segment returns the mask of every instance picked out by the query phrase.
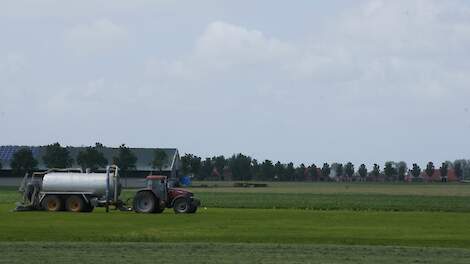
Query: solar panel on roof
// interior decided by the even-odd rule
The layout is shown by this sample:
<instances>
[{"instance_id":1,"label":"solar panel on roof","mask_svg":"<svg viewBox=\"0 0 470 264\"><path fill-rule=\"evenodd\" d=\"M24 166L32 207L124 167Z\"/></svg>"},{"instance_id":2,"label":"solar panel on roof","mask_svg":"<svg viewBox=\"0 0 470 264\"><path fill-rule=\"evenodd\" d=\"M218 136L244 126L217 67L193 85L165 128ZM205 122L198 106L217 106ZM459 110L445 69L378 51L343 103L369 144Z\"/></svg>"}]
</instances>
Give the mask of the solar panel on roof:
<instances>
[{"instance_id":1,"label":"solar panel on roof","mask_svg":"<svg viewBox=\"0 0 470 264\"><path fill-rule=\"evenodd\" d=\"M10 160L15 152L16 152L17 148L18 147L12 146L2 146L0 149L0 156L2 160Z\"/></svg>"},{"instance_id":2,"label":"solar panel on roof","mask_svg":"<svg viewBox=\"0 0 470 264\"><path fill-rule=\"evenodd\" d=\"M18 146L0 146L0 159L5 160L10 160L14 157L12 156L21 148ZM35 149L34 151L32 147L27 147L30 148L33 152L33 156L38 156L36 155L40 152L39 151L38 149Z\"/></svg>"}]
</instances>

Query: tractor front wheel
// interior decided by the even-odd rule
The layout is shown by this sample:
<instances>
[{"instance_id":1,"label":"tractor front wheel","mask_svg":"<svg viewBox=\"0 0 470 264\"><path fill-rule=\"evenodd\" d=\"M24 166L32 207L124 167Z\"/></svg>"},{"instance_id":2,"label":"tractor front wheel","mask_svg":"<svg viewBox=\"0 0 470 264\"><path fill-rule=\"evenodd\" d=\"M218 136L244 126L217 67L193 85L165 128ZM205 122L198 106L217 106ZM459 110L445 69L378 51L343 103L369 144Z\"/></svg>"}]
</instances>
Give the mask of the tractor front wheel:
<instances>
[{"instance_id":1,"label":"tractor front wheel","mask_svg":"<svg viewBox=\"0 0 470 264\"><path fill-rule=\"evenodd\" d=\"M135 195L133 202L133 208L135 212L140 213L153 213L155 210L156 206L156 202L154 197L152 193L145 191L144 192L140 192Z\"/></svg>"},{"instance_id":2,"label":"tractor front wheel","mask_svg":"<svg viewBox=\"0 0 470 264\"><path fill-rule=\"evenodd\" d=\"M190 205L188 200L184 198L178 198L174 203L174 204L173 208L175 213L189 213L190 209Z\"/></svg>"}]
</instances>

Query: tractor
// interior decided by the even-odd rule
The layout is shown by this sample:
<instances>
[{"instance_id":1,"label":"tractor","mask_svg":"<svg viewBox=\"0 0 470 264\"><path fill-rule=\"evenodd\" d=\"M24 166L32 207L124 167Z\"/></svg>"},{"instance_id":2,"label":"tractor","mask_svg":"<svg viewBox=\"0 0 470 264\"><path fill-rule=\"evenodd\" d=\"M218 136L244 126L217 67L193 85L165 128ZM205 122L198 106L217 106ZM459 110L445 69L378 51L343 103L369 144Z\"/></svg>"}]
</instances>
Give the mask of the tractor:
<instances>
[{"instance_id":1,"label":"tractor","mask_svg":"<svg viewBox=\"0 0 470 264\"><path fill-rule=\"evenodd\" d=\"M154 175L146 176L146 188L138 190L133 200L133 210L137 213L162 213L165 208L173 208L175 213L195 213L200 205L200 202L197 198L193 197L193 193L183 189L170 187L166 176Z\"/></svg>"}]
</instances>

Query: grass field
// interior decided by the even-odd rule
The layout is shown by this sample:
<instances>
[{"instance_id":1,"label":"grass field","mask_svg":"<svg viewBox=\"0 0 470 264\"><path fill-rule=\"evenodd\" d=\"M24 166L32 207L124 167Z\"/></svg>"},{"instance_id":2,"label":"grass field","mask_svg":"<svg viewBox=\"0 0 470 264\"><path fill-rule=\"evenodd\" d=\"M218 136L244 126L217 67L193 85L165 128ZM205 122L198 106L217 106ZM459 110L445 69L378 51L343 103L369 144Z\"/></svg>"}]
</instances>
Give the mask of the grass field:
<instances>
[{"instance_id":1,"label":"grass field","mask_svg":"<svg viewBox=\"0 0 470 264\"><path fill-rule=\"evenodd\" d=\"M241 208L264 209L300 209L323 210L350 210L373 211L432 211L455 212L470 212L470 196L452 196L448 195L440 196L397 194L391 190L387 193L383 194L370 192L361 193L357 192L351 192L347 189L334 186L338 189L336 193L329 193L303 192L295 193L291 191L283 193L277 188L271 189L270 193L265 188L255 188L258 189L265 189L263 192L254 192L254 188L195 188L191 190L203 201L203 206L211 208ZM0 199L1 203L13 203L19 200L19 196L15 189L11 188L3 188L0 192ZM125 190L123 196L125 200L133 197L135 190ZM414 189L418 193L424 189L416 190L419 186L415 186ZM343 189L348 191L341 192Z\"/></svg>"},{"instance_id":2,"label":"grass field","mask_svg":"<svg viewBox=\"0 0 470 264\"><path fill-rule=\"evenodd\" d=\"M175 215L170 209L159 215L142 215L131 212L113 211L107 215L102 208L86 214L35 212L10 212L19 195L11 188L0 188L0 263L19 263L32 257L30 250L41 252L33 263L47 263L51 256L60 256L63 263L72 262L79 257L82 262L93 262L98 257L109 257L109 263L124 263L136 258L139 254L147 256L138 259L142 262L154 262L157 256L167 262L180 256L191 259L195 263L305 263L395 263L399 261L407 263L470 263L470 208L467 204L470 199L469 185L449 185L427 184L406 186L398 184L341 184L331 183L298 187L298 182L265 188L233 188L228 186L215 188L192 188L193 192L202 199L204 207L194 215ZM66 243L67 251L57 255L62 243ZM443 188L437 192L428 191L436 188ZM133 191L126 191L125 196L130 196ZM459 193L450 196L449 192Z\"/></svg>"},{"instance_id":3,"label":"grass field","mask_svg":"<svg viewBox=\"0 0 470 264\"><path fill-rule=\"evenodd\" d=\"M373 264L380 263L385 264L406 263L467 264L470 257L470 250L460 249L426 248L373 246L346 246L312 245L272 244L192 243L105 243L82 242L78 243L34 243L28 242L22 243L0 243L0 263L14 264L19 263L51 263L51 258L57 263L97 263L97 259L101 263L178 263L182 262L197 263L314 263L352 263Z\"/></svg>"},{"instance_id":4,"label":"grass field","mask_svg":"<svg viewBox=\"0 0 470 264\"><path fill-rule=\"evenodd\" d=\"M204 185L209 187L192 189L197 192L231 192L258 193L303 193L326 194L374 194L397 195L444 196L470 196L470 184L454 183L382 183L360 182L345 183L323 182L267 182L268 187L258 188L237 188L233 187L234 182L222 182L218 181L208 182L199 182L195 181L192 185L199 186Z\"/></svg>"}]
</instances>

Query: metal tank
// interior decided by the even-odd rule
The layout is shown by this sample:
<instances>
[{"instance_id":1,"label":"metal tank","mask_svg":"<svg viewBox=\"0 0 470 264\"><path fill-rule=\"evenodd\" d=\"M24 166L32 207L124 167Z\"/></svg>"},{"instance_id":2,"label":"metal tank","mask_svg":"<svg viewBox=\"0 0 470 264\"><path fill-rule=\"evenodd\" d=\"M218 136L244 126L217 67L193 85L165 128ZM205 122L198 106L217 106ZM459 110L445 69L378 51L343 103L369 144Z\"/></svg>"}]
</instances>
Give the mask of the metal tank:
<instances>
[{"instance_id":1,"label":"metal tank","mask_svg":"<svg viewBox=\"0 0 470 264\"><path fill-rule=\"evenodd\" d=\"M95 196L105 196L107 187L107 173L78 173L56 172L51 172L44 175L42 183L42 192L72 192L89 193ZM115 189L118 197L120 195L121 187L116 177L109 176L109 197L115 197Z\"/></svg>"}]
</instances>

